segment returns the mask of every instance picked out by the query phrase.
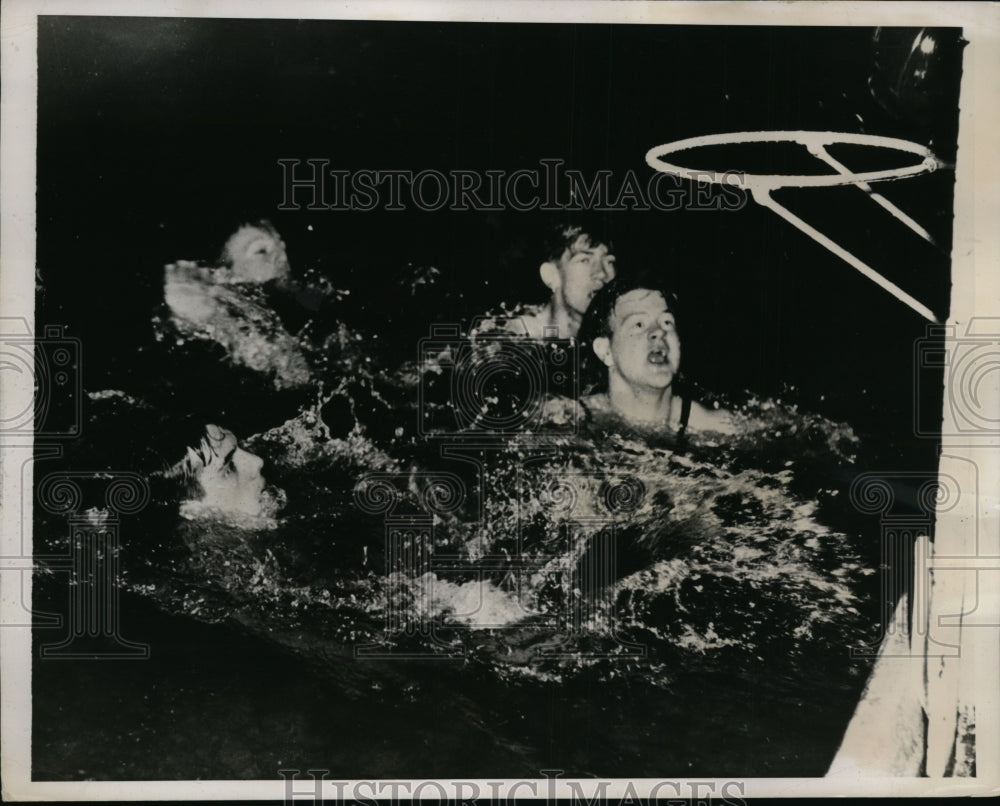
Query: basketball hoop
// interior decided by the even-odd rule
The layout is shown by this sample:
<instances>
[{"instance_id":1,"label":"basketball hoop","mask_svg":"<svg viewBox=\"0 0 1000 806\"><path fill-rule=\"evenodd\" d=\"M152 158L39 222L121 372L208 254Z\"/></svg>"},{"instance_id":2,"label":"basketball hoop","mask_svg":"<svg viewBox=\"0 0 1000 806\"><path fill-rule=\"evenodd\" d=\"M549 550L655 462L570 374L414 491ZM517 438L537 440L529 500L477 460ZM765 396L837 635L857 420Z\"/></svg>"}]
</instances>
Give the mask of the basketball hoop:
<instances>
[{"instance_id":1,"label":"basketball hoop","mask_svg":"<svg viewBox=\"0 0 1000 806\"><path fill-rule=\"evenodd\" d=\"M724 133L690 138L655 147L647 152L646 161L654 170L698 182L742 187L749 190L755 202L773 211L930 321L939 323L931 310L852 254L794 214L772 197L773 191L787 187L828 187L854 185L863 191L898 220L931 244L936 243L928 231L889 200L874 191L868 183L903 179L932 172L945 165L926 147L902 139L865 134L801 131L765 131ZM837 171L831 174L757 174L734 171L720 172L683 167L667 162L662 158L680 151L709 146L744 144L750 143L794 143L803 146L813 156ZM857 173L851 171L828 153L827 146L838 144L855 145L896 150L919 157L920 161L904 167Z\"/></svg>"}]
</instances>

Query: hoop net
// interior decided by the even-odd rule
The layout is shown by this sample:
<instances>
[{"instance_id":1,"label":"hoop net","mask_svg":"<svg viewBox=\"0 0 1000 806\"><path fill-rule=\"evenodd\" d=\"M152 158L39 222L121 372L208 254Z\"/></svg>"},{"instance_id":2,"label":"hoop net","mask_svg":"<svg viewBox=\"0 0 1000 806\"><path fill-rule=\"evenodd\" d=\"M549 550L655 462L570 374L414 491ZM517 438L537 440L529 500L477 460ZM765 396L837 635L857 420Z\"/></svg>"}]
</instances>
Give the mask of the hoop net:
<instances>
[{"instance_id":1,"label":"hoop net","mask_svg":"<svg viewBox=\"0 0 1000 806\"><path fill-rule=\"evenodd\" d=\"M866 193L883 208L922 238L933 245L935 240L926 229L882 195L875 192L869 183L902 179L932 172L945 166L929 149L916 143L896 138L865 134L805 131L765 131L724 133L689 138L654 147L646 153L646 162L655 170L692 181L746 188L757 203L773 211L930 321L938 321L931 310L852 254L773 199L772 191L787 187L828 187L854 185ZM745 144L751 143L795 143L804 147L812 156L833 168L836 173L822 174L761 174L732 171L721 172L680 166L663 159L677 152L709 146ZM909 166L855 173L829 154L827 146L840 144L897 150L910 154L920 159Z\"/></svg>"}]
</instances>

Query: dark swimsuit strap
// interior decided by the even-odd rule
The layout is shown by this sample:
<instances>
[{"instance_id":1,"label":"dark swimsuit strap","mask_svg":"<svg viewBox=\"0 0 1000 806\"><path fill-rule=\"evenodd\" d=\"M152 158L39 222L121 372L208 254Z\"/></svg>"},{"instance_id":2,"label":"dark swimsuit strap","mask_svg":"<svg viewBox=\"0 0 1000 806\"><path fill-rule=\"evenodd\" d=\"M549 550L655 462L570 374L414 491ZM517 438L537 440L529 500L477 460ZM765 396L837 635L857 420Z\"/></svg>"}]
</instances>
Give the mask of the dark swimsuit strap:
<instances>
[{"instance_id":1,"label":"dark swimsuit strap","mask_svg":"<svg viewBox=\"0 0 1000 806\"><path fill-rule=\"evenodd\" d=\"M685 396L682 400L682 404L680 422L677 432L677 436L680 437L684 435L686 431L691 411L692 403L690 396Z\"/></svg>"}]
</instances>

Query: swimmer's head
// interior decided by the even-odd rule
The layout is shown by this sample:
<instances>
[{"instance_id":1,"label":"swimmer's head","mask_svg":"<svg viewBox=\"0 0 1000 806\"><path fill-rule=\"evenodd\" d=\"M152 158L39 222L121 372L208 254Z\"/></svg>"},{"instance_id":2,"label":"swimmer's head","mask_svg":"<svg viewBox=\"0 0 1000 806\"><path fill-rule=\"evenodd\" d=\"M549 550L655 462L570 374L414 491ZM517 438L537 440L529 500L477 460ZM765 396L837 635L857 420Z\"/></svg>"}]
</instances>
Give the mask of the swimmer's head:
<instances>
[{"instance_id":1,"label":"swimmer's head","mask_svg":"<svg viewBox=\"0 0 1000 806\"><path fill-rule=\"evenodd\" d=\"M175 467L187 482L188 502L200 510L209 510L235 515L266 517L274 514L275 502L272 496L265 494L265 480L262 474L263 460L240 447L233 433L214 425L207 425L197 445L188 447L185 458Z\"/></svg>"},{"instance_id":2,"label":"swimmer's head","mask_svg":"<svg viewBox=\"0 0 1000 806\"><path fill-rule=\"evenodd\" d=\"M230 236L223 249L220 261L231 271L233 281L240 282L262 283L274 279L279 279L287 276L290 270L284 243L276 229L268 221L261 221L254 224L245 224Z\"/></svg>"},{"instance_id":3,"label":"swimmer's head","mask_svg":"<svg viewBox=\"0 0 1000 806\"><path fill-rule=\"evenodd\" d=\"M676 319L676 296L658 276L651 274L641 274L611 282L597 293L584 318L579 335L585 368L589 369L593 387L603 387L614 374L633 388L665 389L673 384L680 372L681 346Z\"/></svg>"},{"instance_id":4,"label":"swimmer's head","mask_svg":"<svg viewBox=\"0 0 1000 806\"><path fill-rule=\"evenodd\" d=\"M598 230L580 223L554 225L551 229L545 242L545 260L541 265L539 271L542 281L552 292L553 303L574 316L582 316L589 306L596 293L615 277L615 260L610 242L603 239Z\"/></svg>"}]
</instances>

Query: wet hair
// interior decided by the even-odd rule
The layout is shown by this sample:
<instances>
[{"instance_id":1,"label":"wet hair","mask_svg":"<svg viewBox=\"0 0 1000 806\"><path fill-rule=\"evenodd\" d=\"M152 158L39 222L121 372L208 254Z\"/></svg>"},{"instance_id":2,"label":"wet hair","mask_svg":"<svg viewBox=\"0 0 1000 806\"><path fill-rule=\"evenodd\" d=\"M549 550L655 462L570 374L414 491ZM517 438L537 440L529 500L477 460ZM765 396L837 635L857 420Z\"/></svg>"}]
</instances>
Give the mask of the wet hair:
<instances>
[{"instance_id":1,"label":"wet hair","mask_svg":"<svg viewBox=\"0 0 1000 806\"><path fill-rule=\"evenodd\" d=\"M271 221L265 218L258 219L246 219L230 231L217 259L218 264L231 268L235 262L240 256L232 253L231 249L233 240L236 235L244 230L255 229L277 241L282 241L281 235Z\"/></svg>"},{"instance_id":2,"label":"wet hair","mask_svg":"<svg viewBox=\"0 0 1000 806\"><path fill-rule=\"evenodd\" d=\"M200 483L194 475L172 470L184 458L188 446L198 446L205 424L193 418L169 415L146 403L120 392L84 399L87 425L80 437L68 443L62 460L64 468L76 471L85 470L88 476L111 479L120 474L126 477L140 476L149 493L144 504L128 518L121 531L123 544L144 544L144 552L152 546L175 545L181 501L201 497ZM101 484L81 483L84 493L82 508L103 507L105 499Z\"/></svg>"},{"instance_id":3,"label":"wet hair","mask_svg":"<svg viewBox=\"0 0 1000 806\"><path fill-rule=\"evenodd\" d=\"M545 261L557 261L568 248L569 250L581 235L588 235L592 245L603 244L613 251L611 241L607 234L606 229L600 220L577 219L553 221L546 227L542 241L542 250Z\"/></svg>"},{"instance_id":4,"label":"wet hair","mask_svg":"<svg viewBox=\"0 0 1000 806\"><path fill-rule=\"evenodd\" d=\"M669 311L674 314L675 323L678 319L678 297L666 280L663 271L642 270L644 271L621 273L596 293L583 318L577 338L580 352L581 388L584 392L607 389L607 368L593 352L593 343L598 337L610 338L613 334L613 323L615 307L619 299L629 293L640 289L660 293L666 301Z\"/></svg>"},{"instance_id":5,"label":"wet hair","mask_svg":"<svg viewBox=\"0 0 1000 806\"><path fill-rule=\"evenodd\" d=\"M69 458L76 463L87 461L85 466L97 472L113 473L123 471L139 474L149 483L152 502L168 502L200 497L203 493L197 471L187 460L188 449L199 450L209 420L194 415L169 414L140 400L120 394L88 402L88 426L86 438L80 441L78 457L73 450Z\"/></svg>"}]
</instances>

